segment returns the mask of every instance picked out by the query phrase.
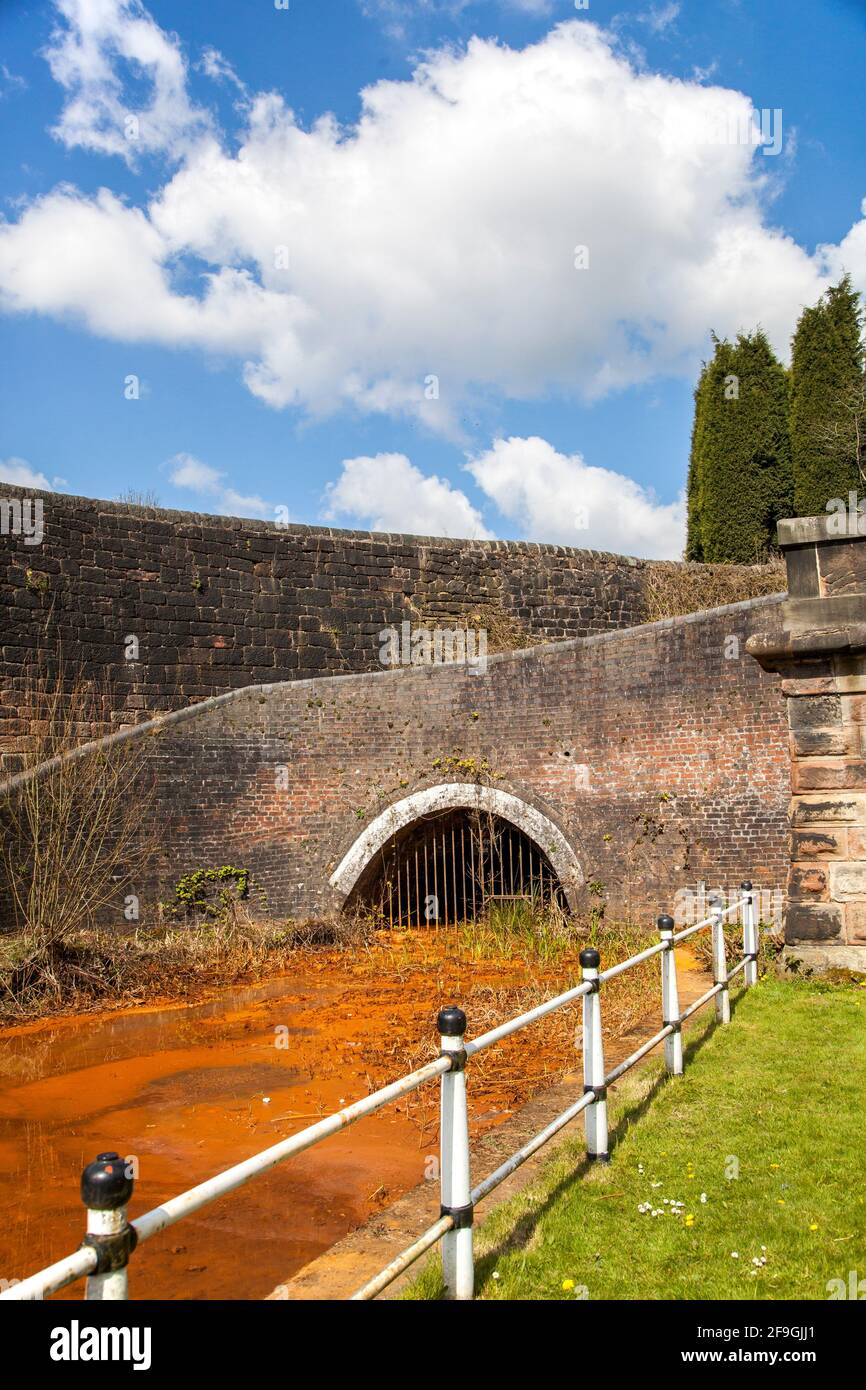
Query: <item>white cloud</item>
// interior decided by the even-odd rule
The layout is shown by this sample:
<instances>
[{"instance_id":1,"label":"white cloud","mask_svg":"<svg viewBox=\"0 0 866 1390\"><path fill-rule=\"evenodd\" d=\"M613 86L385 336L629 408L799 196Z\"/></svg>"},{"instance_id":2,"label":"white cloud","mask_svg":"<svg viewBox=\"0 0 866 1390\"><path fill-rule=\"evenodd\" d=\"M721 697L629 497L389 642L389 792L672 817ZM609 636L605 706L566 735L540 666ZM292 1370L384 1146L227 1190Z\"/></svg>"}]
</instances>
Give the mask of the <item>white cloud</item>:
<instances>
[{"instance_id":1,"label":"white cloud","mask_svg":"<svg viewBox=\"0 0 866 1390\"><path fill-rule=\"evenodd\" d=\"M546 17L554 11L554 0L360 0L360 8L365 15L381 19L392 37L404 39L413 22L426 17L436 17L457 18L474 4L488 3L504 11L510 10L538 17Z\"/></svg>"},{"instance_id":2,"label":"white cloud","mask_svg":"<svg viewBox=\"0 0 866 1390\"><path fill-rule=\"evenodd\" d=\"M211 46L207 46L203 52L199 66L204 73L213 80L220 82L226 82L236 87L239 92L246 94L247 89L245 84L241 81L232 65L219 50Z\"/></svg>"},{"instance_id":3,"label":"white cloud","mask_svg":"<svg viewBox=\"0 0 866 1390\"><path fill-rule=\"evenodd\" d=\"M372 457L359 457L343 461L341 478L327 487L325 516L327 520L351 519L374 531L395 532L463 538L489 539L492 535L484 526L481 516L462 491L453 488L449 482L434 475L426 476L401 453L383 453Z\"/></svg>"},{"instance_id":4,"label":"white cloud","mask_svg":"<svg viewBox=\"0 0 866 1390\"><path fill-rule=\"evenodd\" d=\"M178 154L185 144L209 126L210 117L191 103L188 96L186 64L177 38L162 31L138 0L54 0L65 25L56 25L45 53L53 76L68 94L62 112L53 132L64 144L120 156L132 165L139 153L168 152ZM124 81L145 79L150 89L148 101L132 104L126 96ZM126 124L131 116L137 120L137 127Z\"/></svg>"},{"instance_id":5,"label":"white cloud","mask_svg":"<svg viewBox=\"0 0 866 1390\"><path fill-rule=\"evenodd\" d=\"M645 25L654 33L658 34L663 32L674 24L680 13L681 5L674 0L669 0L669 3L653 6L637 17L638 22Z\"/></svg>"},{"instance_id":6,"label":"white cloud","mask_svg":"<svg viewBox=\"0 0 866 1390\"><path fill-rule=\"evenodd\" d=\"M668 504L660 503L652 492L620 473L588 465L579 454L564 455L541 437L497 439L488 450L469 460L466 467L477 485L502 516L514 524L518 534L526 539L653 558L680 558L685 540L685 499ZM385 453L345 460L338 480L327 487L324 514L326 520L361 525L372 530L483 539L494 538L482 516L463 491L436 475L426 476L402 453Z\"/></svg>"},{"instance_id":7,"label":"white cloud","mask_svg":"<svg viewBox=\"0 0 866 1390\"><path fill-rule=\"evenodd\" d=\"M501 513L518 524L520 534L528 539L652 558L680 559L685 541L685 499L664 505L631 478L610 470L587 465L580 454L562 454L540 437L496 439L491 448L470 461L467 468L482 491L493 501Z\"/></svg>"},{"instance_id":8,"label":"white cloud","mask_svg":"<svg viewBox=\"0 0 866 1390\"><path fill-rule=\"evenodd\" d=\"M409 414L456 438L465 403L480 394L532 399L553 390L586 399L664 374L693 374L711 329L727 335L760 322L783 353L802 304L816 301L842 258L866 289L866 219L837 247L819 248L814 257L766 221L771 160L750 144L713 144L707 127L750 117L752 102L740 93L636 70L606 34L584 18L563 24L521 51L475 37L464 50L435 51L407 81L380 81L364 91L360 123L344 129L327 115L305 130L277 94L251 97L237 150L224 145L188 100L178 41L161 33L136 0L58 0L76 36L55 42L54 72L73 93L60 124L64 140L119 152L116 56L136 53L155 78L153 141L178 157L180 166L145 207L132 207L105 188L92 198L64 186L27 206L16 222L0 224L0 303L7 309L75 318L103 337L194 347L236 357L249 390L268 404L322 414L349 405L366 413ZM427 401L423 382L430 373L441 377L440 399ZM589 247L589 270L574 269L575 246Z\"/></svg>"},{"instance_id":9,"label":"white cloud","mask_svg":"<svg viewBox=\"0 0 866 1390\"><path fill-rule=\"evenodd\" d=\"M169 459L164 466L168 469L171 483L178 488L190 491L200 496L214 498L221 514L242 516L274 520L276 509L257 495L242 495L226 483L226 474L205 463L189 453L182 452Z\"/></svg>"},{"instance_id":10,"label":"white cloud","mask_svg":"<svg viewBox=\"0 0 866 1390\"><path fill-rule=\"evenodd\" d=\"M0 481L40 490L53 491L55 486L62 485L65 480L54 478L54 484L40 471L32 468L25 460L13 456L5 459L0 459Z\"/></svg>"},{"instance_id":11,"label":"white cloud","mask_svg":"<svg viewBox=\"0 0 866 1390\"><path fill-rule=\"evenodd\" d=\"M0 100L14 92L20 92L26 90L28 85L26 79L11 71L5 63L0 62Z\"/></svg>"}]
</instances>

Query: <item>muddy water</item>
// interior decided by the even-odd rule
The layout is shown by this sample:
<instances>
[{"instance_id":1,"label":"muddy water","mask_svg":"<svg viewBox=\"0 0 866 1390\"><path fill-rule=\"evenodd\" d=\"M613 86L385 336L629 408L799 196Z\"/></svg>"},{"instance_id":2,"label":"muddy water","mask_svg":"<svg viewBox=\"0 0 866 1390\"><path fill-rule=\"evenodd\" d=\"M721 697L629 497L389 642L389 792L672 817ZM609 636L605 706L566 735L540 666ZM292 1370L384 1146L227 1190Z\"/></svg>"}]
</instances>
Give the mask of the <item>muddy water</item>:
<instances>
[{"instance_id":1,"label":"muddy water","mask_svg":"<svg viewBox=\"0 0 866 1390\"><path fill-rule=\"evenodd\" d=\"M367 1092L363 1038L370 1024L350 1008L328 1008L334 997L318 978L291 978L224 992L210 1003L77 1019L7 1031L0 1038L0 1279L21 1278L76 1248L83 1233L83 1211L78 1194L79 1171L101 1150L114 1149L137 1160L139 1175L131 1214L140 1213ZM134 1297L170 1299L260 1298L397 1194L422 1180L426 1155L420 1133L403 1106L389 1108L272 1171L146 1243L133 1257ZM81 1298L81 1283L63 1296ZM319 1031L327 1010L327 1038Z\"/></svg>"}]
</instances>

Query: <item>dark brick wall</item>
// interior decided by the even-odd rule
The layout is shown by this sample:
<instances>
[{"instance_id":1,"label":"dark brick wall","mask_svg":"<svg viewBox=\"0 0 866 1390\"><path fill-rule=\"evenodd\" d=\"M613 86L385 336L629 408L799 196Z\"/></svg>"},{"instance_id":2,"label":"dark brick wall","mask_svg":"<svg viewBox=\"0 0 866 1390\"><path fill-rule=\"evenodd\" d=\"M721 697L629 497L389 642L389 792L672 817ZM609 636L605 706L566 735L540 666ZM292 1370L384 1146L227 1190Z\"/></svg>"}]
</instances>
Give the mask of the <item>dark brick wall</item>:
<instances>
[{"instance_id":1,"label":"dark brick wall","mask_svg":"<svg viewBox=\"0 0 866 1390\"><path fill-rule=\"evenodd\" d=\"M0 499L39 499L43 507L44 540L36 547L14 534L0 535L0 764L27 730L19 716L24 660L37 650L51 662L62 649L66 662L110 682L113 726L253 684L378 669L379 631L400 621L469 622L489 629L490 650L571 638L632 626L645 620L647 562L558 546L503 542L475 542L290 526L142 508L48 493L35 493L3 484ZM139 660L125 660L125 638L139 639Z\"/></svg>"},{"instance_id":2,"label":"dark brick wall","mask_svg":"<svg viewBox=\"0 0 866 1390\"><path fill-rule=\"evenodd\" d=\"M672 903L676 890L705 879L712 885L735 886L745 877L770 890L784 884L788 855L789 763L785 712L777 681L745 654L745 638L772 623L779 602L771 599L495 659L482 676L460 668L426 668L298 682L244 691L167 719L149 745L160 783L160 820L165 848L159 876L164 887L184 871L231 862L251 869L276 915L306 916L339 905L327 879L369 819L411 791L460 778L447 760L488 760L492 783L543 810L568 837L588 881L598 881L611 912L646 918ZM278 790L278 768L286 767L288 787ZM588 768L586 787L575 767Z\"/></svg>"}]
</instances>

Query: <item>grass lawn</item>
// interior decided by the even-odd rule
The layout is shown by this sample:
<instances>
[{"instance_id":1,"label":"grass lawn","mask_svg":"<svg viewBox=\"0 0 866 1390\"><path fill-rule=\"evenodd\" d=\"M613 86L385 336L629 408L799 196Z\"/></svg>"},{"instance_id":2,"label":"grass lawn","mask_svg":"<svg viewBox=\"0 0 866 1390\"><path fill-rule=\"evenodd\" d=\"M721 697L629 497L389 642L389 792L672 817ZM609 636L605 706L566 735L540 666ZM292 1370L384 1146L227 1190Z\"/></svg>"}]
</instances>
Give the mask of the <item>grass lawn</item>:
<instances>
[{"instance_id":1,"label":"grass lawn","mask_svg":"<svg viewBox=\"0 0 866 1390\"><path fill-rule=\"evenodd\" d=\"M828 1299L827 1281L866 1277L866 987L765 977L753 990L735 996L732 1025L718 1028L711 1010L687 1036L685 1076L668 1080L658 1062L629 1075L609 1093L612 1151L610 1165L586 1165L582 1131L555 1153L533 1186L503 1204L476 1227L477 1296L486 1299ZM441 1296L438 1263L430 1263L404 1296L417 1299Z\"/></svg>"}]
</instances>

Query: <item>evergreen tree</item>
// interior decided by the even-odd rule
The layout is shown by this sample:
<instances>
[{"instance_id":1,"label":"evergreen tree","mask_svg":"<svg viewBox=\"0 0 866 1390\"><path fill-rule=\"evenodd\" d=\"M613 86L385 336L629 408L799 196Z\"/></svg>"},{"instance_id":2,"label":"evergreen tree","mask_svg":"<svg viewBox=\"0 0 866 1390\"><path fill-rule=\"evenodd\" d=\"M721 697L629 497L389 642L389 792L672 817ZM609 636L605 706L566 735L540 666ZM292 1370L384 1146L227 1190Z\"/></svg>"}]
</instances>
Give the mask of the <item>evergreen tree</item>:
<instances>
[{"instance_id":1,"label":"evergreen tree","mask_svg":"<svg viewBox=\"0 0 866 1390\"><path fill-rule=\"evenodd\" d=\"M761 329L749 335L739 335L734 343L716 339L714 357L704 368L697 389L689 480L689 532L686 557L710 562L754 563L764 559L773 543L778 519L791 514L793 489L788 428L788 377Z\"/></svg>"},{"instance_id":2,"label":"evergreen tree","mask_svg":"<svg viewBox=\"0 0 866 1390\"><path fill-rule=\"evenodd\" d=\"M685 557L687 561L703 562L704 558L701 522L703 502L701 465L703 433L709 378L709 367L704 363L694 394L694 413L687 484L687 534Z\"/></svg>"},{"instance_id":3,"label":"evergreen tree","mask_svg":"<svg viewBox=\"0 0 866 1390\"><path fill-rule=\"evenodd\" d=\"M866 423L866 403L864 399L864 356L861 335L863 319L859 297L847 275L837 285L830 288L816 306L803 310L795 332L792 349L790 422L795 506L797 515L822 515L833 498L847 499L850 489L863 491Z\"/></svg>"}]
</instances>

